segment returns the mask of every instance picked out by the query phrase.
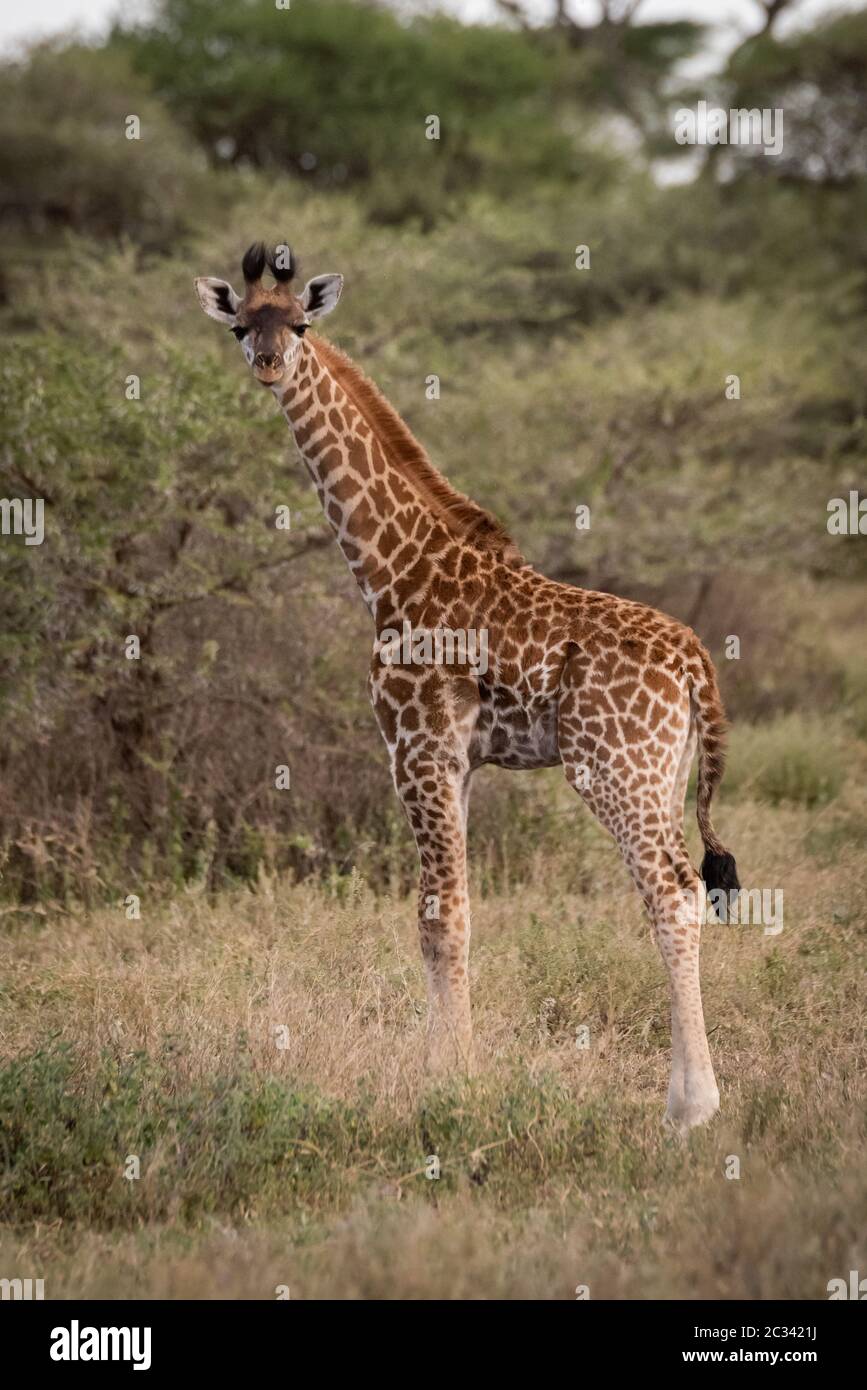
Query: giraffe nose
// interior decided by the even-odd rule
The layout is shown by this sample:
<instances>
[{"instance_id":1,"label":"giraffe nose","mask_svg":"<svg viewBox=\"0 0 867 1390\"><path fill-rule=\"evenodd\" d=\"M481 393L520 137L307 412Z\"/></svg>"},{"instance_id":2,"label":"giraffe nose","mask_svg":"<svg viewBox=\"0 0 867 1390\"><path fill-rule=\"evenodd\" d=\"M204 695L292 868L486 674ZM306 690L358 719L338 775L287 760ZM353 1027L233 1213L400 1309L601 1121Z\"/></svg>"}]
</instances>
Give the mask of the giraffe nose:
<instances>
[{"instance_id":1,"label":"giraffe nose","mask_svg":"<svg viewBox=\"0 0 867 1390\"><path fill-rule=\"evenodd\" d=\"M266 369L278 369L282 364L282 355L276 352L272 353L260 353L255 354L254 365L259 368Z\"/></svg>"}]
</instances>

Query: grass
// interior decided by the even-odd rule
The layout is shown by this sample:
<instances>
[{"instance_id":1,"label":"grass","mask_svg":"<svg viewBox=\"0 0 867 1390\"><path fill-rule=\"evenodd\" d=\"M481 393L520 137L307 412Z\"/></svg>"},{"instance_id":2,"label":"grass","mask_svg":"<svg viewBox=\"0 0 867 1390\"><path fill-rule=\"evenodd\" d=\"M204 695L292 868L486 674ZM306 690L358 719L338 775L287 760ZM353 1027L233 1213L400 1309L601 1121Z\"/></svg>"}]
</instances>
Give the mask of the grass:
<instances>
[{"instance_id":1,"label":"grass","mask_svg":"<svg viewBox=\"0 0 867 1390\"><path fill-rule=\"evenodd\" d=\"M767 938L760 927L707 927L702 951L706 1013L723 1101L720 1117L683 1143L662 1128L669 1046L665 981L637 900L614 850L553 780L542 790L561 829L554 844L524 857L522 882L484 891L485 864L478 868L472 967L479 1064L473 1077L430 1086L422 1073L424 990L409 899L375 897L357 875L335 887L262 877L257 887L212 899L197 890L161 902L142 890L142 921L128 921L121 906L95 911L6 912L0 953L4 1065L1 1074L0 1272L46 1278L48 1297L272 1297L281 1285L295 1298L571 1298L580 1283L595 1297L823 1298L828 1279L865 1264L865 1013L863 984L867 865L845 829L864 815L862 745L849 741L834 798L817 804L812 794L758 802L750 785L721 805L718 817L750 883L785 888L785 931ZM424 1176L429 1156L439 1158L440 1178ZM580 1027L589 1027L590 1048L575 1045ZM573 853L561 821L574 818ZM739 1160L740 1178L726 1178L732 1155ZM141 1176L125 1177L136 1155Z\"/></svg>"},{"instance_id":2,"label":"grass","mask_svg":"<svg viewBox=\"0 0 867 1390\"><path fill-rule=\"evenodd\" d=\"M844 781L844 756L839 737L828 721L817 715L807 716L793 712L776 720L769 726L740 726L732 743L732 754L727 765L727 780L730 790L745 791L763 801L775 805L787 802L816 808L835 799Z\"/></svg>"}]
</instances>

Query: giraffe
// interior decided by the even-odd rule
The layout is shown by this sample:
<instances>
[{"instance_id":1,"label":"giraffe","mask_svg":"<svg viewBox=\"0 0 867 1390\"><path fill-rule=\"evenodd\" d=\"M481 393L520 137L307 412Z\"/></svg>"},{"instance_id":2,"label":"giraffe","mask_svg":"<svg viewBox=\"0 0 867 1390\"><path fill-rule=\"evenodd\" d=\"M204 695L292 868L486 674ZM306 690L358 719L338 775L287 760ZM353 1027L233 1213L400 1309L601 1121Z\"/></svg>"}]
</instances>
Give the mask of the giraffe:
<instances>
[{"instance_id":1,"label":"giraffe","mask_svg":"<svg viewBox=\"0 0 867 1390\"><path fill-rule=\"evenodd\" d=\"M244 295L219 278L201 277L194 282L203 310L237 336L253 375L277 400L376 630L367 688L387 748L394 785L415 837L420 863L418 925L428 990L427 1059L432 1070L470 1066L472 1046L468 960L470 933L466 832L470 775L485 763L513 770L562 765L567 780L615 840L647 909L669 982L672 1048L666 1119L682 1132L711 1118L720 1102L706 1035L699 979L699 945L706 890L739 888L735 861L713 831L709 804L723 771L726 724L712 660L695 633L672 618L637 602L552 581L527 564L509 536L492 515L452 487L374 384L330 341L307 332L312 323L334 309L343 289L342 275L319 275L295 291L296 260L286 244L270 249L259 241L243 256ZM698 749L697 819L705 851L699 877L691 863L683 834L685 788ZM446 661L429 639L435 634L485 634L485 660L453 640Z\"/></svg>"}]
</instances>

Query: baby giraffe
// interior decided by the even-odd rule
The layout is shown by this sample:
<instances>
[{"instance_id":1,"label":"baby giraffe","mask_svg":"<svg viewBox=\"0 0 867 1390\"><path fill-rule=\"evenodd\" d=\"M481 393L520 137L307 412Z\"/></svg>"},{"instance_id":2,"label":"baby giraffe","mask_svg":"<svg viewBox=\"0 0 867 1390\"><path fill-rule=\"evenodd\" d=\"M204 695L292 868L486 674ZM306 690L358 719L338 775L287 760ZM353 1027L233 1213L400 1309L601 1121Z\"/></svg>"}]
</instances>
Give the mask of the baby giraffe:
<instances>
[{"instance_id":1,"label":"baby giraffe","mask_svg":"<svg viewBox=\"0 0 867 1390\"><path fill-rule=\"evenodd\" d=\"M375 715L387 747L396 791L414 832L420 860L419 931L429 993L428 1058L433 1068L470 1063L471 1035L468 959L470 927L465 838L470 777L484 763L517 770L562 765L569 782L616 841L648 911L671 987L672 1064L666 1115L681 1130L709 1120L720 1100L706 1037L699 981L699 943L706 896L683 839L684 800L691 763L698 748L697 819L706 853L700 875L708 889L738 889L735 863L712 829L709 806L723 769L725 721L712 660L694 633L675 620L637 602L552 581L533 570L494 517L448 484L393 408L347 356L308 329L337 305L344 283L340 274L322 274L295 289L296 262L288 247L255 243L243 256L244 296L222 279L200 278L194 283L204 312L236 334L253 376L272 391L283 411L333 532L374 621L375 636L368 684Z\"/></svg>"}]
</instances>

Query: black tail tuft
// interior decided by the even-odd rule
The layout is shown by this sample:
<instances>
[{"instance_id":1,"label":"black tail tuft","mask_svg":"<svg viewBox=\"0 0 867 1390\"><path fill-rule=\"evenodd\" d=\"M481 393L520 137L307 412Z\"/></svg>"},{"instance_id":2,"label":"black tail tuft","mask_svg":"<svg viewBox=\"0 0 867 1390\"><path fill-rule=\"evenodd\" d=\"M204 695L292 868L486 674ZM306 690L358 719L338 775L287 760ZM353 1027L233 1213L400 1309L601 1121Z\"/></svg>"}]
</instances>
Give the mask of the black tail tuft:
<instances>
[{"instance_id":1,"label":"black tail tuft","mask_svg":"<svg viewBox=\"0 0 867 1390\"><path fill-rule=\"evenodd\" d=\"M707 851L704 856L701 868L701 877L704 881L708 892L721 889L727 892L740 890L740 886L735 859L733 855L727 852L719 854Z\"/></svg>"}]
</instances>

